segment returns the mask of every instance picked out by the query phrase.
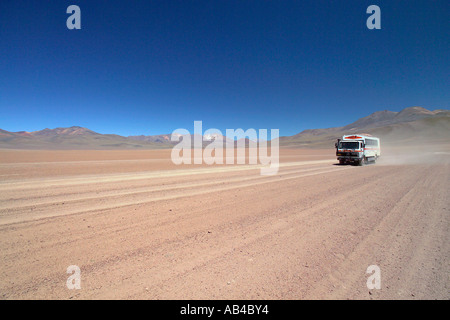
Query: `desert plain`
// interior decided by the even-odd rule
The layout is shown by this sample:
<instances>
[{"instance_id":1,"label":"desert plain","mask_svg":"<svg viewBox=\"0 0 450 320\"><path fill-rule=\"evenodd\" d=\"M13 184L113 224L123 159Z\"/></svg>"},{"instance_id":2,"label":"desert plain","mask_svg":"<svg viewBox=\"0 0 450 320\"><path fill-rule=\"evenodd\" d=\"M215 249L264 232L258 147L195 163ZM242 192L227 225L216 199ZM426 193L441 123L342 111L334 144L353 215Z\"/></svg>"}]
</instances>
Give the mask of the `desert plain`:
<instances>
[{"instance_id":1,"label":"desert plain","mask_svg":"<svg viewBox=\"0 0 450 320\"><path fill-rule=\"evenodd\" d=\"M376 164L362 166L338 165L334 149L280 149L280 166L277 175L262 176L258 165L174 165L167 150L0 150L0 299L379 299L448 299L450 295L450 160L450 144L412 150L396 146L383 149L382 156ZM81 289L67 288L67 268L73 265L79 266ZM368 266L379 266L381 288L368 289Z\"/></svg>"}]
</instances>

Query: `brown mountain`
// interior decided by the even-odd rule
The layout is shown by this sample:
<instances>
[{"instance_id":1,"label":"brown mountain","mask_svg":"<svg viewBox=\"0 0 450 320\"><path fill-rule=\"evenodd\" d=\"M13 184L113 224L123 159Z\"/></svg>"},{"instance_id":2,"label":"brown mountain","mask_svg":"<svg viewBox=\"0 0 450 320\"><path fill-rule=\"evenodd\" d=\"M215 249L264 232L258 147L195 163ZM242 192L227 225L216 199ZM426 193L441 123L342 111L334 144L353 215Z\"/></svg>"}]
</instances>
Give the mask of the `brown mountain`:
<instances>
[{"instance_id":1,"label":"brown mountain","mask_svg":"<svg viewBox=\"0 0 450 320\"><path fill-rule=\"evenodd\" d=\"M162 135L147 135L149 136L144 135L132 136L128 136L129 139L138 141L142 141L160 143L171 143L171 135L169 134L164 134Z\"/></svg>"},{"instance_id":2,"label":"brown mountain","mask_svg":"<svg viewBox=\"0 0 450 320\"><path fill-rule=\"evenodd\" d=\"M376 112L345 126L322 129L309 129L292 136L279 138L280 146L285 147L306 148L323 148L333 147L337 138L345 134L360 133L367 133L381 138L384 144L395 144L410 140L450 142L450 111L442 109L431 111L421 107L410 107L398 112L385 110ZM126 137L113 134L101 134L80 126L66 128L45 129L32 132L23 131L17 132L10 132L0 129L0 148L15 149L144 149L170 148L179 143L170 141L170 134L147 136L132 136ZM212 136L204 141L203 146L208 145L210 141L218 139L223 140L225 144L236 143L223 136ZM248 138L244 143L248 145Z\"/></svg>"},{"instance_id":3,"label":"brown mountain","mask_svg":"<svg viewBox=\"0 0 450 320\"><path fill-rule=\"evenodd\" d=\"M61 128L49 129L47 128L42 130L29 133L31 135L37 137L47 137L68 136L77 136L94 135L98 135L100 134L94 132L94 131L81 127L75 126L67 128Z\"/></svg>"},{"instance_id":4,"label":"brown mountain","mask_svg":"<svg viewBox=\"0 0 450 320\"><path fill-rule=\"evenodd\" d=\"M77 126L66 128L45 129L33 132L10 132L0 129L0 148L17 149L100 149L148 149L167 148L172 146L168 144L145 141L136 141L119 135L111 134L101 134L85 128Z\"/></svg>"},{"instance_id":5,"label":"brown mountain","mask_svg":"<svg viewBox=\"0 0 450 320\"><path fill-rule=\"evenodd\" d=\"M346 126L323 129L313 129L305 130L293 136L284 137L280 137L280 145L287 147L310 147L315 148L332 147L337 138L345 134L359 133L360 134L366 133L379 137L383 140L383 144L393 144L408 140L433 141L450 141L450 111L442 109L431 111L421 107L408 107L399 112L395 112L386 110L373 113L354 122Z\"/></svg>"}]
</instances>

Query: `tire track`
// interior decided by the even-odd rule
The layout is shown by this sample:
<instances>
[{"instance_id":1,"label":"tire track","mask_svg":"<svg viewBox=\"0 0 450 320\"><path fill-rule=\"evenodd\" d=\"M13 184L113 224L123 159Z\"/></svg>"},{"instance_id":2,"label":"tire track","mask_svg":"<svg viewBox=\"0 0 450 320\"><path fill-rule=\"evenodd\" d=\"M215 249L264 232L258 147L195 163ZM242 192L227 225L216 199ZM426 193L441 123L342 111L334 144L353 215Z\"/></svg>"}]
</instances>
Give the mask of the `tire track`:
<instances>
[{"instance_id":1,"label":"tire track","mask_svg":"<svg viewBox=\"0 0 450 320\"><path fill-rule=\"evenodd\" d=\"M195 169L184 169L160 171L154 171L118 174L96 175L79 176L67 177L55 179L38 179L25 181L21 180L0 181L0 191L7 190L20 190L46 187L69 186L110 182L116 182L160 178L176 177L188 175L199 175L211 173L219 173L236 172L252 170L258 170L266 166L260 165L234 165L230 166L225 165ZM315 161L308 161L281 163L279 165L280 168L286 167L310 165L327 163L331 164L336 162L333 160L317 160Z\"/></svg>"},{"instance_id":2,"label":"tire track","mask_svg":"<svg viewBox=\"0 0 450 320\"><path fill-rule=\"evenodd\" d=\"M75 199L67 199L61 203L62 198L38 204L3 207L0 211L0 225L29 221L58 216L77 214L147 203L168 200L173 200L182 197L187 197L204 194L222 192L238 188L250 187L275 181L280 181L294 179L337 171L351 169L351 167L336 167L331 169L327 166L319 169L310 169L290 171L273 176L260 176L244 178L233 178L232 180L212 181L204 183L193 183L182 186L159 187L151 190L139 191L133 190L117 194L103 195L97 195L94 197L83 197ZM194 188L194 190L185 190Z\"/></svg>"},{"instance_id":3,"label":"tire track","mask_svg":"<svg viewBox=\"0 0 450 320\"><path fill-rule=\"evenodd\" d=\"M47 205L60 202L68 203L75 201L100 199L117 196L127 196L136 194L180 190L190 188L204 187L210 185L236 183L247 181L260 180L267 180L293 174L313 171L326 169L330 169L330 166L324 166L302 169L291 169L280 172L274 176L266 176L256 175L252 172L246 176L240 174L232 175L226 175L222 177L216 177L216 175L211 175L204 179L196 179L196 181L202 180L199 182L191 182L192 178L185 182L177 182L179 179L170 184L159 185L159 181L147 180L144 181L145 186L130 185L127 180L122 181L118 184L113 184L114 188L109 190L105 183L94 184L89 190L88 186L83 186L78 189L71 188L63 190L61 193L55 192L55 188L47 188L47 193L43 193L41 189L34 189L30 191L21 192L21 198L13 198L7 193L3 194L0 198L3 202L0 205L0 210L4 210L13 209L21 207L27 207L27 204L34 206Z\"/></svg>"}]
</instances>

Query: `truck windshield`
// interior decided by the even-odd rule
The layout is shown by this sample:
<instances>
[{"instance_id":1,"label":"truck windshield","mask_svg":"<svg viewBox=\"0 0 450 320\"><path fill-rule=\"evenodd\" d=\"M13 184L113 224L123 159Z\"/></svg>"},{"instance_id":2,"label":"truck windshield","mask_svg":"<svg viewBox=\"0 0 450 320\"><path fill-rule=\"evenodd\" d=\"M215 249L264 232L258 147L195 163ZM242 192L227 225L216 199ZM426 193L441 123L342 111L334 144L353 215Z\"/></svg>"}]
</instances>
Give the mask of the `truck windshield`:
<instances>
[{"instance_id":1,"label":"truck windshield","mask_svg":"<svg viewBox=\"0 0 450 320\"><path fill-rule=\"evenodd\" d=\"M358 149L359 147L359 142L351 141L353 142L340 142L339 147L341 149Z\"/></svg>"}]
</instances>

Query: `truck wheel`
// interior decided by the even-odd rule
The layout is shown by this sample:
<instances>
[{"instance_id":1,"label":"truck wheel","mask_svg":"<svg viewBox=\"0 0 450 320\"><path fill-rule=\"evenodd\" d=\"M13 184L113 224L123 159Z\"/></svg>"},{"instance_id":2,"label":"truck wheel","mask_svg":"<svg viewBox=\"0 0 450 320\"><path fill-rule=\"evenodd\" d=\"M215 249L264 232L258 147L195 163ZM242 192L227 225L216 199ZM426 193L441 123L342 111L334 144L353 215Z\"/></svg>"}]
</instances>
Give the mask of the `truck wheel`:
<instances>
[{"instance_id":1,"label":"truck wheel","mask_svg":"<svg viewBox=\"0 0 450 320\"><path fill-rule=\"evenodd\" d=\"M363 159L365 158L361 159L358 161L358 165L361 166L363 166L365 163L365 159Z\"/></svg>"},{"instance_id":2,"label":"truck wheel","mask_svg":"<svg viewBox=\"0 0 450 320\"><path fill-rule=\"evenodd\" d=\"M339 162L340 165L343 165L344 164L344 160L342 159L340 159Z\"/></svg>"}]
</instances>

